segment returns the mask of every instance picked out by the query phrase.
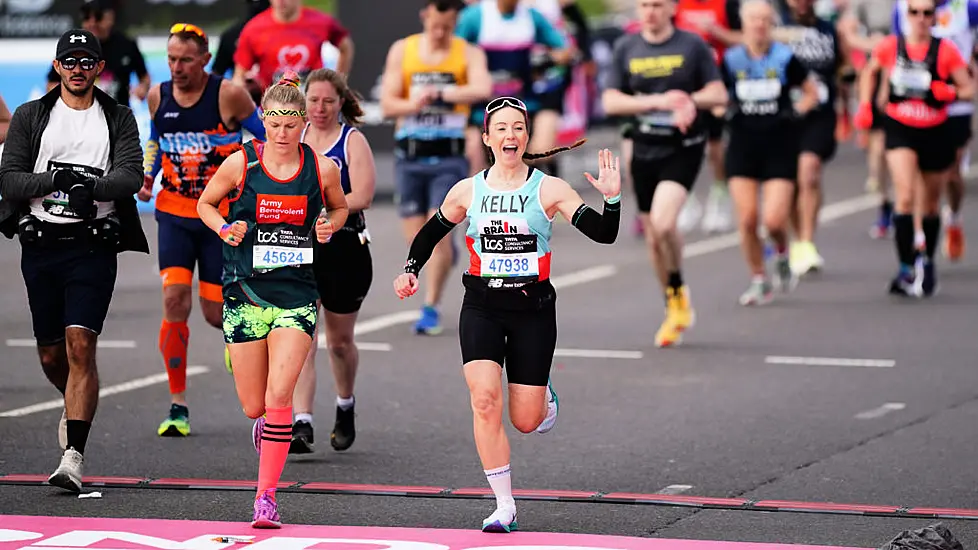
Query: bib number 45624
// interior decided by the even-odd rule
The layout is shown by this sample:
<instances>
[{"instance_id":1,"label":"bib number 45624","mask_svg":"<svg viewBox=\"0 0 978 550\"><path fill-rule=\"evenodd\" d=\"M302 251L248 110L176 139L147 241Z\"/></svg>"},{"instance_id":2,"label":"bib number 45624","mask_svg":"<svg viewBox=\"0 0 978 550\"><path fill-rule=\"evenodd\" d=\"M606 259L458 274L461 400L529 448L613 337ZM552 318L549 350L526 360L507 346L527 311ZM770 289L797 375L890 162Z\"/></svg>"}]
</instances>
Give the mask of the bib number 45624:
<instances>
[{"instance_id":1,"label":"bib number 45624","mask_svg":"<svg viewBox=\"0 0 978 550\"><path fill-rule=\"evenodd\" d=\"M292 265L309 264L313 263L314 252L312 248L298 248L267 246L255 246L253 254L253 267L256 269L270 269Z\"/></svg>"}]
</instances>

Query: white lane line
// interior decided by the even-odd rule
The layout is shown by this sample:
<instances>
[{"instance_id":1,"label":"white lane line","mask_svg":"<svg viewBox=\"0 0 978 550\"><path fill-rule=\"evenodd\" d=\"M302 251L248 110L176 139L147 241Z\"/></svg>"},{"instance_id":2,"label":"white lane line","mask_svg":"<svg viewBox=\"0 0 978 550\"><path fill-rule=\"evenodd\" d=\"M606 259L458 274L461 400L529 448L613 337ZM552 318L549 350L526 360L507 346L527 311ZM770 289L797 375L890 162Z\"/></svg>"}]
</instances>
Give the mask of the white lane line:
<instances>
[{"instance_id":1,"label":"white lane line","mask_svg":"<svg viewBox=\"0 0 978 550\"><path fill-rule=\"evenodd\" d=\"M102 388L99 393L100 399L109 396L167 382L169 377L165 373L154 375L136 379L123 383ZM0 412L0 417L19 417L48 410L62 408L64 404L64 399L56 399L21 408ZM187 377L210 372L209 368L205 366L188 366L186 373Z\"/></svg>"},{"instance_id":2,"label":"white lane line","mask_svg":"<svg viewBox=\"0 0 978 550\"><path fill-rule=\"evenodd\" d=\"M610 277L618 272L616 265L606 264L550 278L552 285L557 289L570 287Z\"/></svg>"},{"instance_id":3,"label":"white lane line","mask_svg":"<svg viewBox=\"0 0 978 550\"><path fill-rule=\"evenodd\" d=\"M657 491L656 490L656 494L671 495L676 495L681 494L690 490L693 486L691 485L677 484L667 486Z\"/></svg>"},{"instance_id":4,"label":"white lane line","mask_svg":"<svg viewBox=\"0 0 978 550\"><path fill-rule=\"evenodd\" d=\"M134 349L138 346L134 340L100 340L96 343L98 348L118 349ZM32 339L7 339L5 344L9 347L36 347L36 340Z\"/></svg>"},{"instance_id":5,"label":"white lane line","mask_svg":"<svg viewBox=\"0 0 978 550\"><path fill-rule=\"evenodd\" d=\"M906 408L906 404L894 402L892 403L886 403L879 407L869 410L861 412L855 415L855 418L863 420L879 418L889 413L890 412L902 410Z\"/></svg>"},{"instance_id":6,"label":"white lane line","mask_svg":"<svg viewBox=\"0 0 978 550\"><path fill-rule=\"evenodd\" d=\"M392 347L390 343L374 342L360 342L358 341L354 343L359 351L392 351ZM321 349L328 349L327 343L324 335L321 334L318 347Z\"/></svg>"},{"instance_id":7,"label":"white lane line","mask_svg":"<svg viewBox=\"0 0 978 550\"><path fill-rule=\"evenodd\" d=\"M361 335L379 331L394 326L415 322L420 318L420 310L409 310L382 315L356 323L354 330L354 335ZM616 266L608 264L597 266L551 278L551 281L555 288L565 288L594 281L613 276L618 272ZM324 338L324 333L320 332L320 339Z\"/></svg>"},{"instance_id":8,"label":"white lane line","mask_svg":"<svg viewBox=\"0 0 978 550\"><path fill-rule=\"evenodd\" d=\"M775 356L767 356L764 363L771 364L794 365L819 366L859 367L882 368L891 368L895 366L895 361L891 360L865 359L843 358L817 357Z\"/></svg>"},{"instance_id":9,"label":"white lane line","mask_svg":"<svg viewBox=\"0 0 978 550\"><path fill-rule=\"evenodd\" d=\"M878 199L875 195L867 194L823 206L820 212L819 220L823 223L849 216L878 206ZM550 278L556 289L570 287L603 279L616 275L619 270L618 266L611 264L605 264ZM685 246L684 251L684 258L691 258L738 247L741 241L738 232L734 232L696 241ZM361 335L379 331L397 325L415 322L419 319L421 313L417 310L390 313L359 322L355 326L355 335Z\"/></svg>"},{"instance_id":10,"label":"white lane line","mask_svg":"<svg viewBox=\"0 0 978 550\"><path fill-rule=\"evenodd\" d=\"M599 358L610 359L641 359L643 356L642 351L617 350L579 349L556 348L554 353L555 357Z\"/></svg>"}]
</instances>

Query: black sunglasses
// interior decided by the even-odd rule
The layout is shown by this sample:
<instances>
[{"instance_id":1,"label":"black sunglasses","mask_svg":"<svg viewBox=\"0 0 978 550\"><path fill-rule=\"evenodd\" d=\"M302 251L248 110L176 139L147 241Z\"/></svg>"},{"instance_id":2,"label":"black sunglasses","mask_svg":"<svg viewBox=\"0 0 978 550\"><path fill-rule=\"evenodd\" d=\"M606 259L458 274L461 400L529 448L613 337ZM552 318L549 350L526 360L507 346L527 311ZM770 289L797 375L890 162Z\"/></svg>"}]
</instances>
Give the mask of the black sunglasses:
<instances>
[{"instance_id":1,"label":"black sunglasses","mask_svg":"<svg viewBox=\"0 0 978 550\"><path fill-rule=\"evenodd\" d=\"M93 70L98 63L97 59L89 57L80 58L80 59L73 57L66 57L59 60L60 65L66 70L74 70L76 66L80 65L81 69L87 71Z\"/></svg>"},{"instance_id":2,"label":"black sunglasses","mask_svg":"<svg viewBox=\"0 0 978 550\"><path fill-rule=\"evenodd\" d=\"M910 8L908 8L908 13L913 16L922 15L925 17L931 17L935 15L935 10L931 9L926 9L922 10Z\"/></svg>"}]
</instances>

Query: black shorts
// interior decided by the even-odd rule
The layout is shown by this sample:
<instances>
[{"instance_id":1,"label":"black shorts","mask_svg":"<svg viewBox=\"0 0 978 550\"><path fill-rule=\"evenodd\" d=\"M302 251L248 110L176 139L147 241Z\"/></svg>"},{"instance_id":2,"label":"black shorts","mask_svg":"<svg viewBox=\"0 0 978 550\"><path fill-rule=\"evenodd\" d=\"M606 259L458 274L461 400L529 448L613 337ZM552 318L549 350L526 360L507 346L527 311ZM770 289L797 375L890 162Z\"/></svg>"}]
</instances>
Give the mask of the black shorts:
<instances>
[{"instance_id":1,"label":"black shorts","mask_svg":"<svg viewBox=\"0 0 978 550\"><path fill-rule=\"evenodd\" d=\"M885 149L889 151L894 149L907 148L916 151L918 168L923 172L939 172L950 168L956 160L957 150L951 141L949 125L945 123L931 128L916 128L905 125L887 116L884 127L885 135Z\"/></svg>"},{"instance_id":2,"label":"black shorts","mask_svg":"<svg viewBox=\"0 0 978 550\"><path fill-rule=\"evenodd\" d=\"M712 112L708 111L703 115L707 129L707 138L711 143L722 139L725 127L725 119L720 117L715 116Z\"/></svg>"},{"instance_id":3,"label":"black shorts","mask_svg":"<svg viewBox=\"0 0 978 550\"><path fill-rule=\"evenodd\" d=\"M645 213L650 211L655 191L659 183L663 181L673 181L683 186L687 191L691 191L702 166L705 148L705 142L697 145L678 149L673 153L660 158L641 158L634 152L631 164L631 175L639 211ZM636 143L635 148L637 153L641 145Z\"/></svg>"},{"instance_id":4,"label":"black shorts","mask_svg":"<svg viewBox=\"0 0 978 550\"><path fill-rule=\"evenodd\" d=\"M955 149L960 149L967 146L972 136L972 114L965 114L967 115L950 116L946 122L948 138Z\"/></svg>"},{"instance_id":5,"label":"black shorts","mask_svg":"<svg viewBox=\"0 0 978 550\"><path fill-rule=\"evenodd\" d=\"M835 133L837 122L835 112L831 110L815 112L801 122L800 135L800 152L807 152L815 154L824 162L831 160L835 155L837 148Z\"/></svg>"},{"instance_id":6,"label":"black shorts","mask_svg":"<svg viewBox=\"0 0 978 550\"><path fill-rule=\"evenodd\" d=\"M506 369L508 383L535 386L547 386L557 338L556 309L556 292L549 280L534 284L521 290L488 289L479 276L463 275L463 283L466 288L459 319L459 337L463 364L479 360L493 361Z\"/></svg>"},{"instance_id":7,"label":"black shorts","mask_svg":"<svg viewBox=\"0 0 978 550\"><path fill-rule=\"evenodd\" d=\"M316 243L314 269L319 295L324 309L329 312L339 314L347 314L359 311L372 283L372 260L368 244L361 244L359 233L348 228L344 228L333 234L329 242L324 244Z\"/></svg>"},{"instance_id":8,"label":"black shorts","mask_svg":"<svg viewBox=\"0 0 978 550\"><path fill-rule=\"evenodd\" d=\"M797 181L799 143L797 131L780 132L773 134L760 134L747 130L731 130L725 158L725 169L728 178L738 177L754 179L761 182L774 179L785 179L793 182Z\"/></svg>"},{"instance_id":9,"label":"black shorts","mask_svg":"<svg viewBox=\"0 0 978 550\"><path fill-rule=\"evenodd\" d=\"M117 255L114 250L102 245L52 248L28 245L22 248L21 267L26 286L35 340L41 346L54 344L65 339L65 328L70 327L83 327L100 335L112 299L117 273Z\"/></svg>"}]
</instances>

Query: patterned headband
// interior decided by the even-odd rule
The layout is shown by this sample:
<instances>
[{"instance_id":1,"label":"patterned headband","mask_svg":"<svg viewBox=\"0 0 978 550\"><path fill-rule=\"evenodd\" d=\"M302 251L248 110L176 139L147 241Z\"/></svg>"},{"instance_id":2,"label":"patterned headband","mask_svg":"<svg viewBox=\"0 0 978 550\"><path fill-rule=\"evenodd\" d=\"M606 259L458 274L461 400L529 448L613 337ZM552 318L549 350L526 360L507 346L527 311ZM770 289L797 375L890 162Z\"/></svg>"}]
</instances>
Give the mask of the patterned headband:
<instances>
[{"instance_id":1,"label":"patterned headband","mask_svg":"<svg viewBox=\"0 0 978 550\"><path fill-rule=\"evenodd\" d=\"M264 111L261 118L266 118L274 116L291 116L304 118L306 115L306 110L286 109L269 109L271 110Z\"/></svg>"}]
</instances>

